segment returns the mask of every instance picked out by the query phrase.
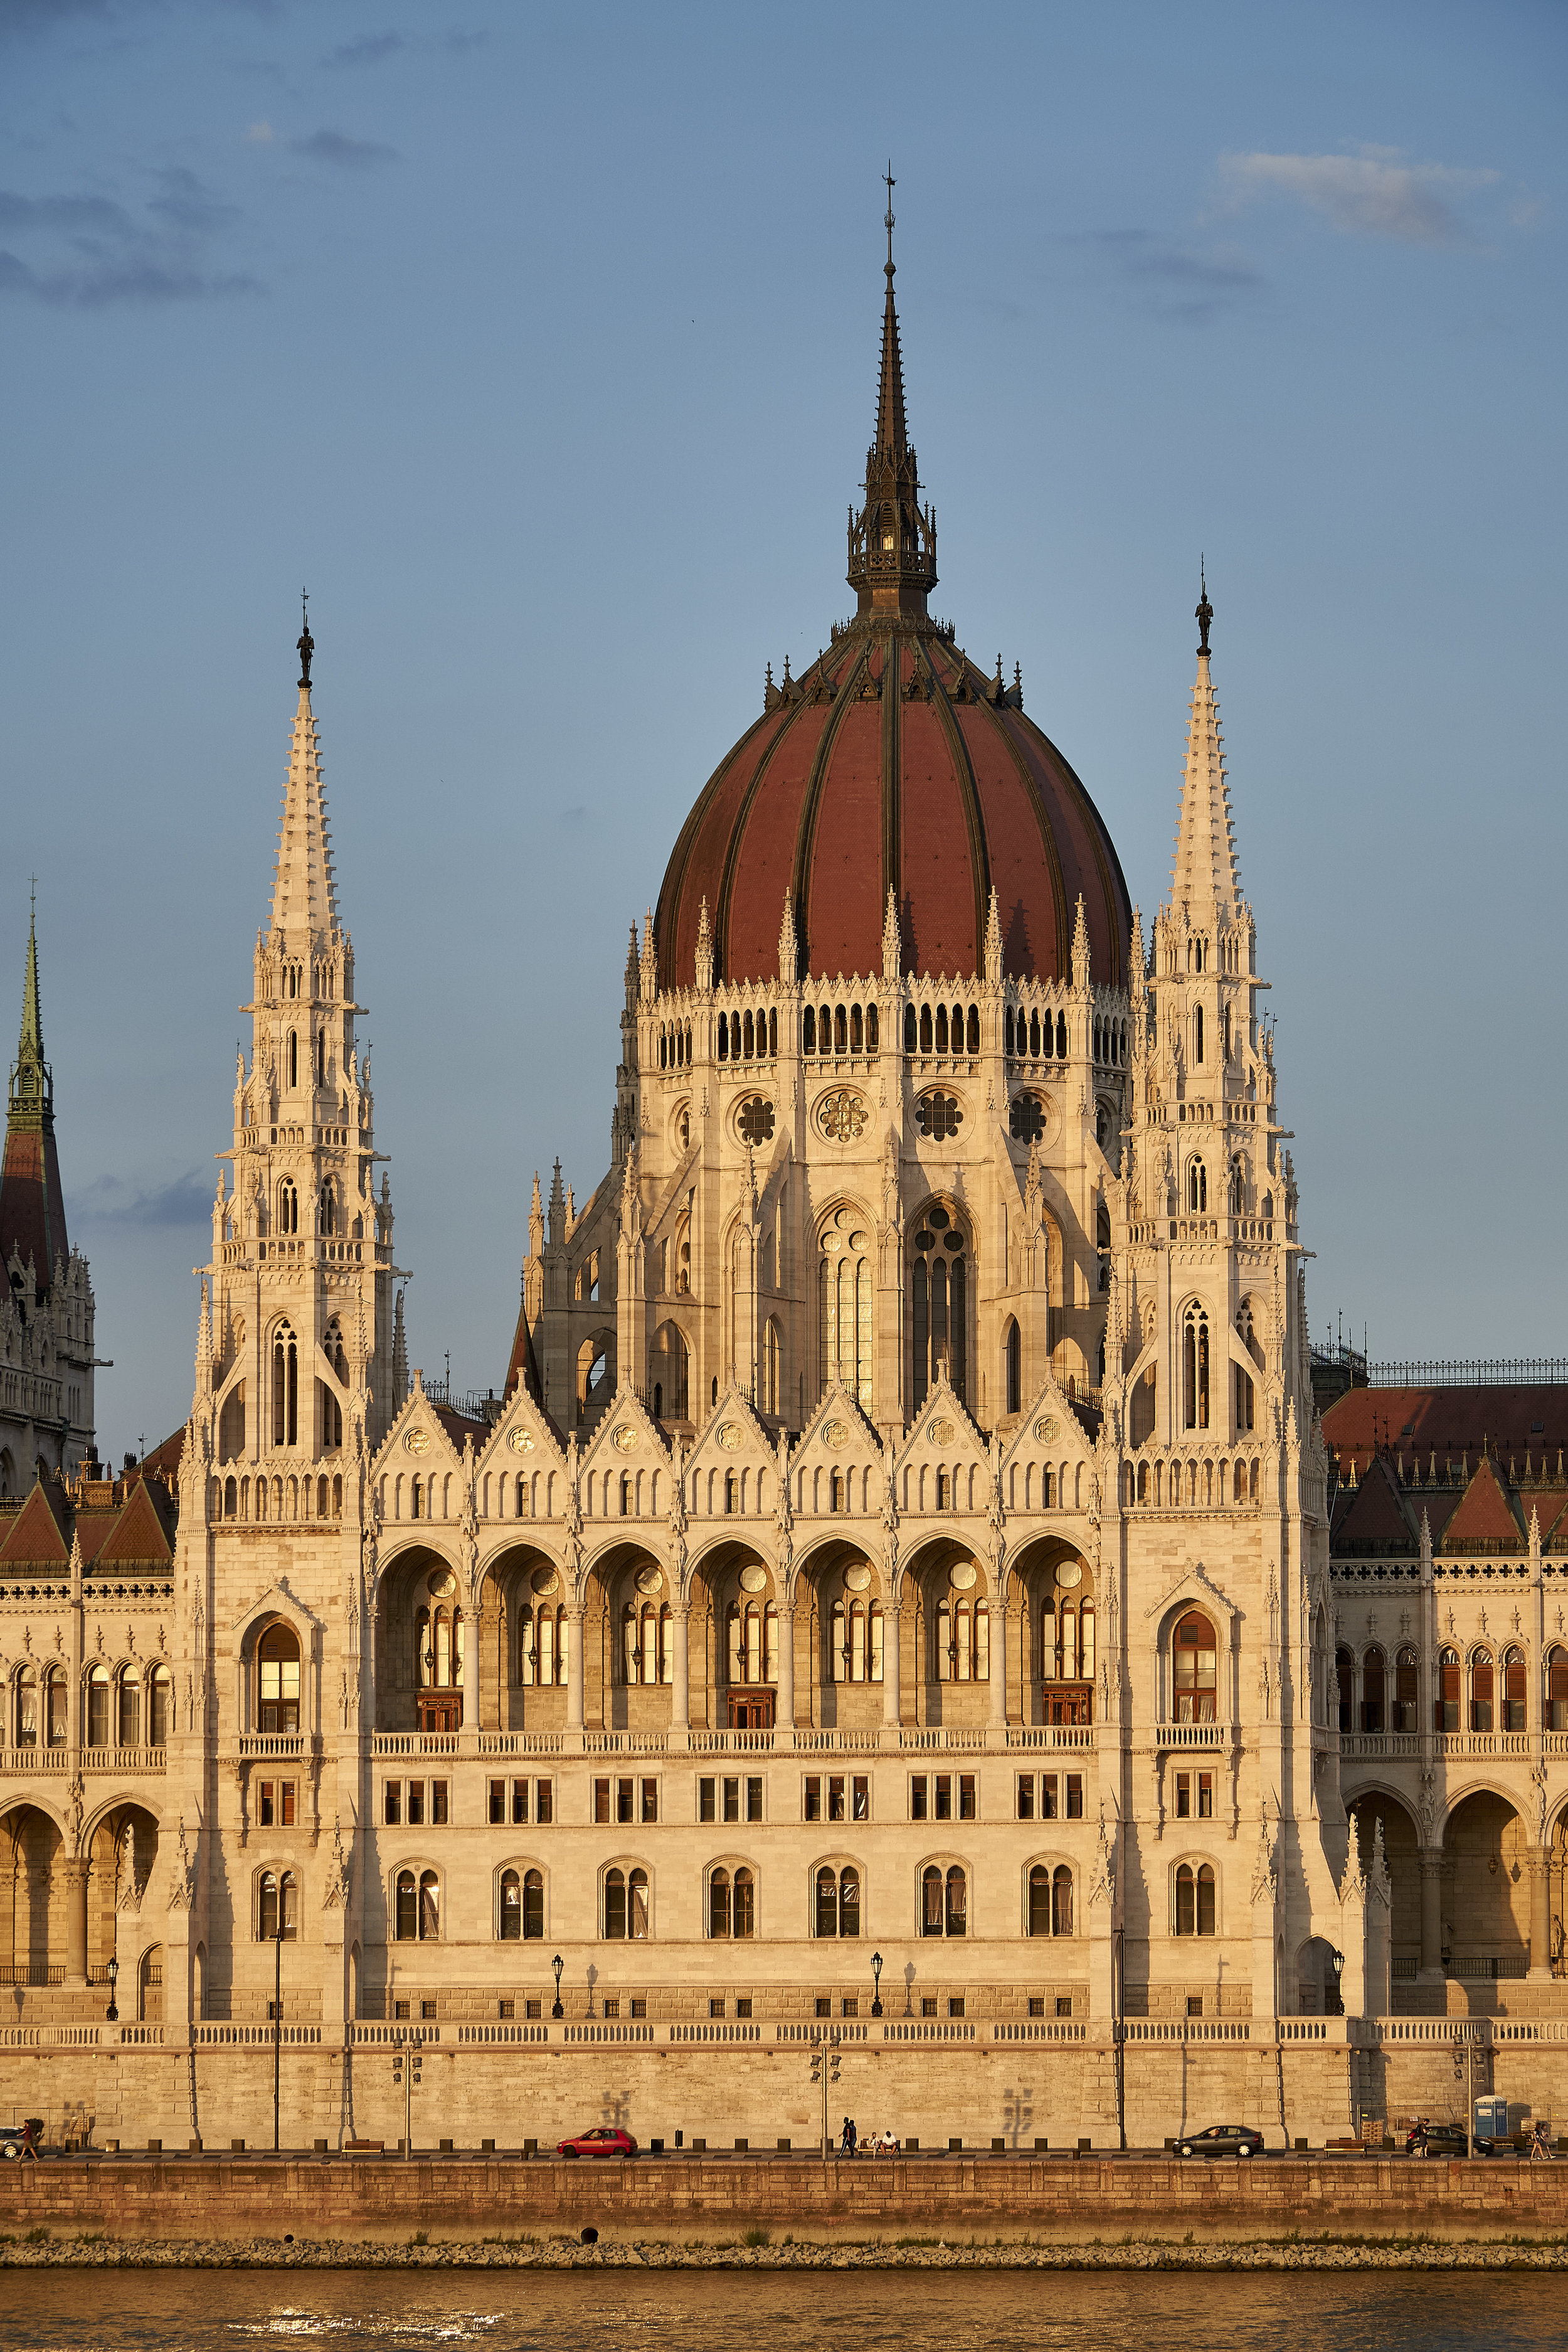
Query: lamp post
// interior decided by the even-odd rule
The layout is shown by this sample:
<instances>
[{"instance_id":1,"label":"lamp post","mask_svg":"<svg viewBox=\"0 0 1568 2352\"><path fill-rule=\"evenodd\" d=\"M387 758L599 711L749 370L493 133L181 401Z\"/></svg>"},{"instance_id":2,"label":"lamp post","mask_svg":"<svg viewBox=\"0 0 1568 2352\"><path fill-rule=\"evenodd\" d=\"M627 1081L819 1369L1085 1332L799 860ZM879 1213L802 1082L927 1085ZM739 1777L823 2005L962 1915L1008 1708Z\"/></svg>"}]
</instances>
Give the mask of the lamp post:
<instances>
[{"instance_id":1,"label":"lamp post","mask_svg":"<svg viewBox=\"0 0 1568 2352\"><path fill-rule=\"evenodd\" d=\"M1341 1981L1345 1962L1343 1953L1336 1948L1331 1950L1330 1958L1334 1979L1334 2014L1343 2015L1343 1997L1341 1990Z\"/></svg>"},{"instance_id":2,"label":"lamp post","mask_svg":"<svg viewBox=\"0 0 1568 2352\"><path fill-rule=\"evenodd\" d=\"M285 1927L283 1883L280 1874L278 1888L277 1932L275 1941L275 1995L272 2006L274 2027L274 2151L278 2153L280 2142L280 2061L282 2010L281 1989L281 1961Z\"/></svg>"},{"instance_id":3,"label":"lamp post","mask_svg":"<svg viewBox=\"0 0 1568 2352\"><path fill-rule=\"evenodd\" d=\"M558 2020L562 2018L564 2013L560 1997L560 1981L563 1966L562 1957L558 1953L553 1958L552 1964L555 1979L555 1999L551 2016Z\"/></svg>"},{"instance_id":4,"label":"lamp post","mask_svg":"<svg viewBox=\"0 0 1568 2352\"><path fill-rule=\"evenodd\" d=\"M871 2014L874 2017L881 2017L883 2013L880 1995L880 1977L883 1964L883 1957L878 1950L872 1955L872 1965L873 1972L873 1999Z\"/></svg>"},{"instance_id":5,"label":"lamp post","mask_svg":"<svg viewBox=\"0 0 1568 2352\"><path fill-rule=\"evenodd\" d=\"M119 2022L119 2012L116 2001L116 1996L119 1964L117 1957L111 1955L107 1964L110 1990L110 1997L106 2013L106 2022L113 2024Z\"/></svg>"}]
</instances>

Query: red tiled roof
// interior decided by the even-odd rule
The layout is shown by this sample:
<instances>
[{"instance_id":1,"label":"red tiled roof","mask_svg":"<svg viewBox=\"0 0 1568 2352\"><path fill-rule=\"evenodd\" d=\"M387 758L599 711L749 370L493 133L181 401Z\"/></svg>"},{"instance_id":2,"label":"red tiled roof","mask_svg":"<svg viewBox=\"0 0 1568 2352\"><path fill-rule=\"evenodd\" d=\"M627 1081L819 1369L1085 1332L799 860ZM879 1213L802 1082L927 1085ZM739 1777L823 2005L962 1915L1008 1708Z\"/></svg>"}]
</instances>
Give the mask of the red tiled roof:
<instances>
[{"instance_id":1,"label":"red tiled roof","mask_svg":"<svg viewBox=\"0 0 1568 2352\"><path fill-rule=\"evenodd\" d=\"M1524 1536L1500 1485L1493 1464L1488 1459L1479 1464L1444 1531L1443 1549L1451 1550L1486 1544L1523 1545Z\"/></svg>"},{"instance_id":2,"label":"red tiled roof","mask_svg":"<svg viewBox=\"0 0 1568 2352\"><path fill-rule=\"evenodd\" d=\"M37 1482L21 1510L12 1521L0 1549L0 1570L9 1571L21 1567L47 1568L53 1571L68 1566L70 1556L70 1521L68 1499L57 1481Z\"/></svg>"},{"instance_id":3,"label":"red tiled roof","mask_svg":"<svg viewBox=\"0 0 1568 2352\"><path fill-rule=\"evenodd\" d=\"M1348 1505L1342 1517L1336 1514L1333 1539L1336 1546L1369 1544L1390 1548L1407 1549L1419 1539L1409 1522L1388 1465L1378 1458L1349 1496Z\"/></svg>"},{"instance_id":4,"label":"red tiled roof","mask_svg":"<svg viewBox=\"0 0 1568 2352\"><path fill-rule=\"evenodd\" d=\"M1435 1452L1440 1470L1447 1459L1478 1458L1485 1447L1505 1463L1511 1454L1521 1472L1527 1450L1538 1470L1542 1460L1554 1471L1559 1451L1568 1453L1568 1384L1527 1387L1354 1388L1336 1400L1322 1415L1323 1433L1331 1453L1338 1453L1347 1465L1352 1453L1359 1464L1383 1444L1396 1456L1403 1451L1409 1465L1417 1454L1424 1472Z\"/></svg>"},{"instance_id":5,"label":"red tiled roof","mask_svg":"<svg viewBox=\"0 0 1568 2352\"><path fill-rule=\"evenodd\" d=\"M163 1490L140 1475L127 1498L112 1532L98 1551L97 1565L101 1570L122 1567L169 1566L173 1557L172 1510Z\"/></svg>"}]
</instances>

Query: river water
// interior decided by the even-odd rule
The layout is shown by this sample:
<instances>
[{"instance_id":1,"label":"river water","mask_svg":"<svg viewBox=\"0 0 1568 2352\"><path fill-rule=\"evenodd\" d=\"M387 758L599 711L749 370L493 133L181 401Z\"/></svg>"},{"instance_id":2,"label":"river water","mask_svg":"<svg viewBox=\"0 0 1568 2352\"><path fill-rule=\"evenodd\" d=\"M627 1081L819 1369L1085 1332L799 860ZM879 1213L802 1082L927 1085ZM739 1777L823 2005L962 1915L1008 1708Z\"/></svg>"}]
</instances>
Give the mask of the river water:
<instances>
[{"instance_id":1,"label":"river water","mask_svg":"<svg viewBox=\"0 0 1568 2352\"><path fill-rule=\"evenodd\" d=\"M953 2352L956 2345L1015 2352L1147 2350L1152 2343L1235 2352L1294 2352L1304 2344L1339 2352L1448 2352L1449 2347L1539 2348L1563 2339L1563 2282L1554 2277L1480 2273L1279 2274L920 2273L708 2273L630 2281L600 2273L397 2274L159 2273L13 2272L5 2333L16 2352L296 2352L319 2344L325 2352L639 2352L702 2346L721 2352L767 2337L767 2352Z\"/></svg>"}]
</instances>

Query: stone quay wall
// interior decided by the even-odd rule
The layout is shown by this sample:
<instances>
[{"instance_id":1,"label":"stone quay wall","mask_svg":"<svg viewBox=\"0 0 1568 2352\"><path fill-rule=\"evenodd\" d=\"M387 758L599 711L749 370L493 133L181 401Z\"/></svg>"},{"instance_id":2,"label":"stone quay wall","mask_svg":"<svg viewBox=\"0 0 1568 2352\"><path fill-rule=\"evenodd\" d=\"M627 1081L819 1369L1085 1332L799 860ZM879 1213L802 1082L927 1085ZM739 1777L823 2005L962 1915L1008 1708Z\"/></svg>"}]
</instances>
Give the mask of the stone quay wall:
<instances>
[{"instance_id":1,"label":"stone quay wall","mask_svg":"<svg viewBox=\"0 0 1568 2352\"><path fill-rule=\"evenodd\" d=\"M593 2124L624 2125L644 2149L774 2152L819 2149L824 2119L821 2091L811 2076L811 2029L728 2025L356 2026L334 2042L319 2028L289 2027L276 2059L282 2147L339 2152L356 2138L398 2146L404 2136L404 2089L393 2056L420 2036L411 2135L416 2151L545 2148ZM1568 2038L1560 2028L1468 2027L1469 2051L1446 2021L1319 2021L1317 2040L1275 2040L1266 2028L1206 2026L1207 2037L1130 2040L1123 2047L1126 2144L1145 2149L1218 2120L1256 2125L1275 2151L1302 2141L1314 2149L1365 2127L1415 2115L1462 2119L1468 2092L1507 2096L1512 2126L1542 2117L1568 2136ZM864 2137L888 2129L923 2151L1038 2153L1118 2147L1115 2047L1108 2038L1032 2040L939 2024L940 2040L873 2039L880 2028L833 2024L826 2120L833 2137L849 2114ZM267 2028L129 2028L117 2040L96 2029L8 2030L0 2038L0 2120L42 2117L49 2142L184 2151L196 2140L211 2152L273 2147L275 2053Z\"/></svg>"},{"instance_id":2,"label":"stone quay wall","mask_svg":"<svg viewBox=\"0 0 1568 2352\"><path fill-rule=\"evenodd\" d=\"M190 2248L193 2258L240 2243L256 2259L291 2234L297 2246L405 2244L423 2232L433 2243L546 2242L596 2228L605 2244L743 2244L747 2236L846 2242L946 2242L956 2245L1218 2243L1239 2246L1302 2238L1461 2242L1561 2241L1568 2232L1568 2166L1511 2160L1426 2163L1353 2157L1182 2163L1169 2158L762 2158L701 2157L611 2161L323 2158L123 2160L79 2158L0 2167L0 2236L24 2239L42 2231L65 2253L76 2238Z\"/></svg>"}]
</instances>

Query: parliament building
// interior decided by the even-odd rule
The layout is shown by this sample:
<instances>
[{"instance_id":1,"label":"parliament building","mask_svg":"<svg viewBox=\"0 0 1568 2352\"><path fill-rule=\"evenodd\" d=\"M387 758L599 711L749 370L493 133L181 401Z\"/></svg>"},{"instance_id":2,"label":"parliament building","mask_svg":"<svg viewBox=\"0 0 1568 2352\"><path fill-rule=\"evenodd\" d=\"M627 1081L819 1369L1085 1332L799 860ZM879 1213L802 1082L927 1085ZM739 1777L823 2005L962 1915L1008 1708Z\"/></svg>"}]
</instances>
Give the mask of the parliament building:
<instances>
[{"instance_id":1,"label":"parliament building","mask_svg":"<svg viewBox=\"0 0 1568 2352\"><path fill-rule=\"evenodd\" d=\"M835 2105L925 2146L1141 2145L1220 2118L1314 2142L1452 2092L1447 2019L1479 2019L1498 2088L1510 2088L1507 2020L1556 2040L1568 1675L1552 1577L1568 1574L1568 1499L1550 1402L1506 1472L1484 1430L1442 1453L1404 1431L1417 1407L1359 1385L1321 1419L1309 1338L1304 1231L1218 719L1209 596L1201 593L1173 864L1145 924L1098 805L1001 667L974 663L932 609L937 537L907 431L890 220L874 433L847 541L854 609L799 677L785 670L695 799L626 961L608 1168L585 1196L535 1177L516 1341L486 1399L459 1399L408 1364L392 1192L329 838L306 626L272 898L256 940L183 1432L116 1478L91 1454L92 1296L79 1258L14 1255L2 1351L60 1390L7 1454L0 1532L2 2097L67 2136L271 2145L274 2043L280 2041L285 2145L402 2135L391 2048L422 2042L414 2141L546 2145L583 2122L626 2122L643 2144L816 2145L813 2048L840 2054ZM35 950L12 1114L46 1132Z\"/></svg>"}]
</instances>

